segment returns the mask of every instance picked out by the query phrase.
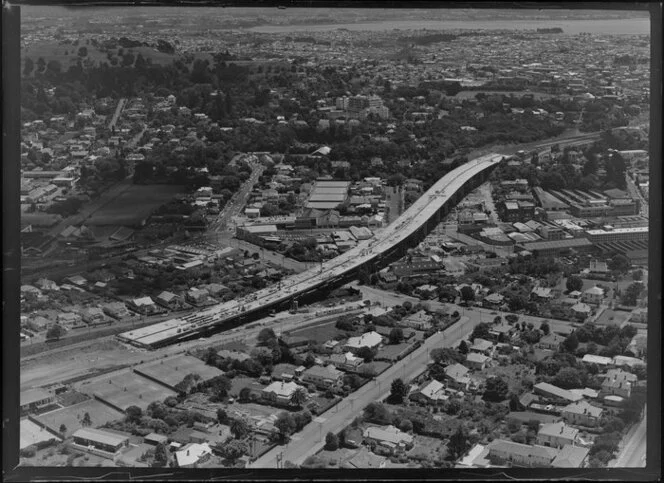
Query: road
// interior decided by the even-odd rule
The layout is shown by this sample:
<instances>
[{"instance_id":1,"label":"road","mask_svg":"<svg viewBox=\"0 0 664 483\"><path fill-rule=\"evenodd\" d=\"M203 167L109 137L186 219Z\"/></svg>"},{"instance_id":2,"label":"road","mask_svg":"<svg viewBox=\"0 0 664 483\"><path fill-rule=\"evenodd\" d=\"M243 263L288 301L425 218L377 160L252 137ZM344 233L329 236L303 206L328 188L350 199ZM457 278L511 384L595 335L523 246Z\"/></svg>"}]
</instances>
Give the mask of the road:
<instances>
[{"instance_id":1,"label":"road","mask_svg":"<svg viewBox=\"0 0 664 483\"><path fill-rule=\"evenodd\" d=\"M119 101L115 111L108 126L108 129L111 130L116 123L127 101L127 99L122 97Z\"/></svg>"},{"instance_id":2,"label":"road","mask_svg":"<svg viewBox=\"0 0 664 483\"><path fill-rule=\"evenodd\" d=\"M627 191L632 198L637 198L640 202L640 214L645 217L648 217L649 207L649 202L644 197L632 178L625 173Z\"/></svg>"},{"instance_id":3,"label":"road","mask_svg":"<svg viewBox=\"0 0 664 483\"><path fill-rule=\"evenodd\" d=\"M300 464L309 456L314 454L323 448L325 435L329 432L338 433L351 423L353 419L362 413L364 407L371 402L380 400L389 394L392 381L397 378L401 378L407 382L423 372L430 360L428 355L432 349L452 346L469 335L474 327L480 321L462 317L459 322L446 330L435 334L424 342L422 346L352 394L309 424L299 433L295 434L287 445L276 447L248 466L252 468L277 468L277 457L281 454L282 461L290 461L296 464Z\"/></svg>"},{"instance_id":4,"label":"road","mask_svg":"<svg viewBox=\"0 0 664 483\"><path fill-rule=\"evenodd\" d=\"M629 431L621 443L621 448L616 459L609 462L609 467L619 468L626 467L646 467L647 425L646 409L644 407L644 412L642 420Z\"/></svg>"}]
</instances>

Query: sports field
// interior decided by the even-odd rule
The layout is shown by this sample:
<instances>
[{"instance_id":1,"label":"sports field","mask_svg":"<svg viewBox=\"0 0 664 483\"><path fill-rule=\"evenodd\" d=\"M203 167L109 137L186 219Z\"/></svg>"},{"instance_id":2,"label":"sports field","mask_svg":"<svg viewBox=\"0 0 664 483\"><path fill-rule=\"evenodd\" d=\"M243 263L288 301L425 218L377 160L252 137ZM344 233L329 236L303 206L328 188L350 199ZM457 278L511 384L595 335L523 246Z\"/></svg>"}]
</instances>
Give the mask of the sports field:
<instances>
[{"instance_id":1,"label":"sports field","mask_svg":"<svg viewBox=\"0 0 664 483\"><path fill-rule=\"evenodd\" d=\"M94 212L85 222L89 225L115 225L130 226L141 225L155 209L170 200L178 193L183 192L183 187L178 185L151 185L147 186L131 185L122 191L112 200Z\"/></svg>"},{"instance_id":2,"label":"sports field","mask_svg":"<svg viewBox=\"0 0 664 483\"><path fill-rule=\"evenodd\" d=\"M177 355L179 356L161 360L157 362L138 366L133 369L139 374L143 374L161 382L166 385L172 388L180 382L189 374L197 374L201 377L201 381L205 381L224 374L224 372L215 367L206 365L203 361L195 357L186 355Z\"/></svg>"},{"instance_id":3,"label":"sports field","mask_svg":"<svg viewBox=\"0 0 664 483\"><path fill-rule=\"evenodd\" d=\"M175 396L176 392L137 374L132 372L128 372L120 374L115 374L109 377L106 377L87 384L82 384L78 390L91 395L96 395L104 401L124 411L130 406L136 406L145 410L150 403L156 401L161 401L170 396Z\"/></svg>"},{"instance_id":4,"label":"sports field","mask_svg":"<svg viewBox=\"0 0 664 483\"><path fill-rule=\"evenodd\" d=\"M67 429L66 434L70 435L83 426L81 422L86 412L90 415L91 421L91 427L98 427L110 421L124 418L124 414L95 399L91 399L84 402L37 416L36 419L43 423L53 430L57 432L63 423Z\"/></svg>"},{"instance_id":5,"label":"sports field","mask_svg":"<svg viewBox=\"0 0 664 483\"><path fill-rule=\"evenodd\" d=\"M61 439L45 429L28 419L24 419L20 421L20 442L19 449L23 449L29 446L43 441L47 441L51 439L55 439L61 442Z\"/></svg>"}]
</instances>

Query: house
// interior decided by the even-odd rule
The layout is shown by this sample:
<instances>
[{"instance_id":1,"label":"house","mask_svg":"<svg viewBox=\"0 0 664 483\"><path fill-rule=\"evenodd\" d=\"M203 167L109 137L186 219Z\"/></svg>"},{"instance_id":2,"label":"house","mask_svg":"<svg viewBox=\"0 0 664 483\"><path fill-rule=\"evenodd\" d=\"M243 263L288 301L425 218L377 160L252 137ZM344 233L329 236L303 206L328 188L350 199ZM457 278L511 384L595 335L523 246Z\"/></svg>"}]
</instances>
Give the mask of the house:
<instances>
[{"instance_id":1,"label":"house","mask_svg":"<svg viewBox=\"0 0 664 483\"><path fill-rule=\"evenodd\" d=\"M181 448L180 450L175 452L175 457L178 467L183 468L193 467L197 464L206 461L212 454L212 449L208 443L189 443Z\"/></svg>"},{"instance_id":2,"label":"house","mask_svg":"<svg viewBox=\"0 0 664 483\"><path fill-rule=\"evenodd\" d=\"M329 388L337 386L341 383L344 373L338 370L332 365L330 365L323 367L315 365L306 370L302 373L301 382L314 384L317 388Z\"/></svg>"},{"instance_id":3,"label":"house","mask_svg":"<svg viewBox=\"0 0 664 483\"><path fill-rule=\"evenodd\" d=\"M602 382L600 394L603 396L611 395L612 396L619 396L625 398L630 398L633 383L629 380L613 375L612 377L608 377Z\"/></svg>"},{"instance_id":4,"label":"house","mask_svg":"<svg viewBox=\"0 0 664 483\"><path fill-rule=\"evenodd\" d=\"M428 314L424 310L420 310L414 314L409 315L400 321L400 325L411 328L419 330L426 330L432 327L432 323L431 322L432 316Z\"/></svg>"},{"instance_id":5,"label":"house","mask_svg":"<svg viewBox=\"0 0 664 483\"><path fill-rule=\"evenodd\" d=\"M575 402L580 400L584 397L548 383L541 382L533 386L533 391L534 393L554 402Z\"/></svg>"},{"instance_id":6,"label":"house","mask_svg":"<svg viewBox=\"0 0 664 483\"><path fill-rule=\"evenodd\" d=\"M515 328L504 321L499 324L490 326L489 329L489 334L493 340L500 342L510 340L516 331Z\"/></svg>"},{"instance_id":7,"label":"house","mask_svg":"<svg viewBox=\"0 0 664 483\"><path fill-rule=\"evenodd\" d=\"M560 414L567 423L571 424L594 427L598 424L603 412L603 409L590 404L584 400L573 403L571 403L563 408Z\"/></svg>"},{"instance_id":8,"label":"house","mask_svg":"<svg viewBox=\"0 0 664 483\"><path fill-rule=\"evenodd\" d=\"M20 393L20 410L21 414L30 413L52 404L55 402L55 395L38 388L36 389L31 389Z\"/></svg>"},{"instance_id":9,"label":"house","mask_svg":"<svg viewBox=\"0 0 664 483\"><path fill-rule=\"evenodd\" d=\"M209 294L207 290L194 287L186 292L185 296L185 300L193 305L201 305L207 301Z\"/></svg>"},{"instance_id":10,"label":"house","mask_svg":"<svg viewBox=\"0 0 664 483\"><path fill-rule=\"evenodd\" d=\"M168 436L159 434L154 432L144 436L144 442L151 445L156 446L159 444L167 444L168 440Z\"/></svg>"},{"instance_id":11,"label":"house","mask_svg":"<svg viewBox=\"0 0 664 483\"><path fill-rule=\"evenodd\" d=\"M546 301L551 300L554 296L551 288L539 287L534 287L531 292L531 298L535 300L542 301Z\"/></svg>"},{"instance_id":12,"label":"house","mask_svg":"<svg viewBox=\"0 0 664 483\"><path fill-rule=\"evenodd\" d=\"M475 338L473 345L469 349L470 352L481 354L488 356L491 356L493 352L493 342L480 338Z\"/></svg>"},{"instance_id":13,"label":"house","mask_svg":"<svg viewBox=\"0 0 664 483\"><path fill-rule=\"evenodd\" d=\"M287 406L291 404L291 399L294 393L299 389L301 389L308 394L306 390L301 386L293 382L275 381L263 389L260 396L265 400L278 405Z\"/></svg>"},{"instance_id":14,"label":"house","mask_svg":"<svg viewBox=\"0 0 664 483\"><path fill-rule=\"evenodd\" d=\"M128 307L132 310L141 314L149 314L160 311L159 310L151 297L147 296L141 298L133 299L126 302Z\"/></svg>"},{"instance_id":15,"label":"house","mask_svg":"<svg viewBox=\"0 0 664 483\"><path fill-rule=\"evenodd\" d=\"M391 425L383 428L374 426L364 429L363 436L365 442L369 443L373 442L389 449L402 448L407 448L413 445L413 436L406 433Z\"/></svg>"},{"instance_id":16,"label":"house","mask_svg":"<svg viewBox=\"0 0 664 483\"><path fill-rule=\"evenodd\" d=\"M557 468L580 468L584 467L590 450L590 448L580 447L582 446L565 445L560 451L551 464L552 467Z\"/></svg>"},{"instance_id":17,"label":"house","mask_svg":"<svg viewBox=\"0 0 664 483\"><path fill-rule=\"evenodd\" d=\"M279 339L283 344L290 349L305 346L309 343L309 339L307 337L297 336L284 336Z\"/></svg>"},{"instance_id":18,"label":"house","mask_svg":"<svg viewBox=\"0 0 664 483\"><path fill-rule=\"evenodd\" d=\"M124 303L118 302L112 302L101 306L104 313L118 320L120 320L131 315Z\"/></svg>"},{"instance_id":19,"label":"house","mask_svg":"<svg viewBox=\"0 0 664 483\"><path fill-rule=\"evenodd\" d=\"M604 297L604 290L596 286L588 289L584 291L582 297L582 301L588 304L593 305L600 305Z\"/></svg>"},{"instance_id":20,"label":"house","mask_svg":"<svg viewBox=\"0 0 664 483\"><path fill-rule=\"evenodd\" d=\"M548 447L561 448L567 445L574 445L580 430L567 425L561 421L562 422L551 423L543 425L540 428L537 435L537 444Z\"/></svg>"},{"instance_id":21,"label":"house","mask_svg":"<svg viewBox=\"0 0 664 483\"><path fill-rule=\"evenodd\" d=\"M585 354L581 361L585 364L594 364L602 368L607 368L613 364L613 359L609 357L600 356L591 354Z\"/></svg>"},{"instance_id":22,"label":"house","mask_svg":"<svg viewBox=\"0 0 664 483\"><path fill-rule=\"evenodd\" d=\"M504 301L504 296L498 293L493 293L486 296L483 300L483 306L490 308L496 308L502 305Z\"/></svg>"},{"instance_id":23,"label":"house","mask_svg":"<svg viewBox=\"0 0 664 483\"><path fill-rule=\"evenodd\" d=\"M488 453L488 458L493 464L500 465L506 465L525 467L549 467L555 458L560 453L556 449L538 445L528 445L500 439L496 439L487 445Z\"/></svg>"},{"instance_id":24,"label":"house","mask_svg":"<svg viewBox=\"0 0 664 483\"><path fill-rule=\"evenodd\" d=\"M345 349L355 353L361 348L366 347L373 350L378 348L378 347L382 342L382 337L378 332L373 331L362 334L361 336L353 337L349 338L345 345Z\"/></svg>"},{"instance_id":25,"label":"house","mask_svg":"<svg viewBox=\"0 0 664 483\"><path fill-rule=\"evenodd\" d=\"M445 375L445 379L450 387L460 390L467 391L470 384L470 377L467 376L469 369L461 364L455 363L456 364L449 365L444 369Z\"/></svg>"},{"instance_id":26,"label":"house","mask_svg":"<svg viewBox=\"0 0 664 483\"><path fill-rule=\"evenodd\" d=\"M289 381L293 380L296 376L296 366L292 364L285 363L281 363L274 366L271 375L273 380L285 381Z\"/></svg>"},{"instance_id":27,"label":"house","mask_svg":"<svg viewBox=\"0 0 664 483\"><path fill-rule=\"evenodd\" d=\"M92 449L115 455L119 453L124 448L128 446L129 442L129 437L100 429L96 429L87 427L79 429L72 434L74 442L80 449Z\"/></svg>"},{"instance_id":28,"label":"house","mask_svg":"<svg viewBox=\"0 0 664 483\"><path fill-rule=\"evenodd\" d=\"M99 324L105 322L106 318L102 309L97 307L91 307L83 310L82 319L87 323L93 325Z\"/></svg>"},{"instance_id":29,"label":"house","mask_svg":"<svg viewBox=\"0 0 664 483\"><path fill-rule=\"evenodd\" d=\"M170 310L176 310L182 305L182 301L180 297L173 293L166 291L162 291L155 299L156 303Z\"/></svg>"},{"instance_id":30,"label":"house","mask_svg":"<svg viewBox=\"0 0 664 483\"><path fill-rule=\"evenodd\" d=\"M566 338L558 334L553 333L549 333L549 334L541 338L539 342L535 346L536 348L554 350L552 351L557 351L560 345Z\"/></svg>"},{"instance_id":31,"label":"house","mask_svg":"<svg viewBox=\"0 0 664 483\"><path fill-rule=\"evenodd\" d=\"M436 380L432 380L424 383L420 388L409 395L409 399L413 401L425 404L439 404L444 402L450 398L445 391L445 386L440 382Z\"/></svg>"},{"instance_id":32,"label":"house","mask_svg":"<svg viewBox=\"0 0 664 483\"><path fill-rule=\"evenodd\" d=\"M57 315L57 320L58 324L65 326L74 326L78 324L82 319L81 315L77 313L69 312L64 312L66 313L61 313Z\"/></svg>"},{"instance_id":33,"label":"house","mask_svg":"<svg viewBox=\"0 0 664 483\"><path fill-rule=\"evenodd\" d=\"M364 360L361 358L355 356L349 351L344 354L332 354L329 359L329 362L339 369L354 372L358 370L359 366L363 364Z\"/></svg>"},{"instance_id":34,"label":"house","mask_svg":"<svg viewBox=\"0 0 664 483\"><path fill-rule=\"evenodd\" d=\"M592 308L587 304L582 302L578 302L570 307L570 310L574 316L578 319L584 320L586 318L592 313Z\"/></svg>"},{"instance_id":35,"label":"house","mask_svg":"<svg viewBox=\"0 0 664 483\"><path fill-rule=\"evenodd\" d=\"M471 352L466 355L466 360L465 362L468 367L473 370L484 370L491 359L491 358L480 353L475 352Z\"/></svg>"},{"instance_id":36,"label":"house","mask_svg":"<svg viewBox=\"0 0 664 483\"><path fill-rule=\"evenodd\" d=\"M380 469L385 468L388 459L384 456L380 456L373 453L366 447L362 447L352 458L343 463L342 468L349 469Z\"/></svg>"},{"instance_id":37,"label":"house","mask_svg":"<svg viewBox=\"0 0 664 483\"><path fill-rule=\"evenodd\" d=\"M438 287L434 285L426 284L418 286L415 290L415 294L424 299L430 299L435 297Z\"/></svg>"}]
</instances>

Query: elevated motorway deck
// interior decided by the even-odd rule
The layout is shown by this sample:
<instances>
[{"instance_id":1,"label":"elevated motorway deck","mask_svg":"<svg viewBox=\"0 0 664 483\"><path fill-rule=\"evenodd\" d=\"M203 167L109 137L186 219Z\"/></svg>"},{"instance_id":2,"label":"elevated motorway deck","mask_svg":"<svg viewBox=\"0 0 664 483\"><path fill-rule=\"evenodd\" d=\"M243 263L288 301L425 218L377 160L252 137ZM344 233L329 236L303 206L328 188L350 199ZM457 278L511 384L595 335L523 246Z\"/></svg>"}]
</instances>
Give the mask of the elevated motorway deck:
<instances>
[{"instance_id":1,"label":"elevated motorway deck","mask_svg":"<svg viewBox=\"0 0 664 483\"><path fill-rule=\"evenodd\" d=\"M407 244L417 244L441 221L443 208L456 204L465 194L465 190L473 189L489 170L500 162L503 156L493 153L472 160L450 172L440 179L377 237L366 240L350 250L316 267L282 280L280 284L263 289L242 298L220 304L193 314L119 334L118 339L138 346L154 348L189 338L233 322L237 325L271 308L278 307L325 287L331 287L345 280L352 280L360 267L370 267L374 270L404 256Z\"/></svg>"}]
</instances>

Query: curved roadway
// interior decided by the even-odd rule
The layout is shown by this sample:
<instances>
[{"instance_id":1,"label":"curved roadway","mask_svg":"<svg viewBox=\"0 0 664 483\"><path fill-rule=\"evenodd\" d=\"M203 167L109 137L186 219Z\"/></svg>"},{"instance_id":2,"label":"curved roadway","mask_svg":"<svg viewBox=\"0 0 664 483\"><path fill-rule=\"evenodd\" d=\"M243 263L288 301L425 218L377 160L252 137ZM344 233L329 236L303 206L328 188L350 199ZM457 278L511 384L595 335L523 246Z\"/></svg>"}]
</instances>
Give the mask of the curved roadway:
<instances>
[{"instance_id":1,"label":"curved roadway","mask_svg":"<svg viewBox=\"0 0 664 483\"><path fill-rule=\"evenodd\" d=\"M434 216L441 207L448 201L468 182L483 171L500 162L503 156L493 153L470 161L448 173L439 180L395 221L391 224L377 237L367 240L341 255L321 264L320 266L292 276L275 286L271 286L239 299L220 304L195 314L124 333L117 336L122 340L143 346L153 346L176 341L226 321L291 300L299 295L312 290L382 256L417 231Z\"/></svg>"}]
</instances>

